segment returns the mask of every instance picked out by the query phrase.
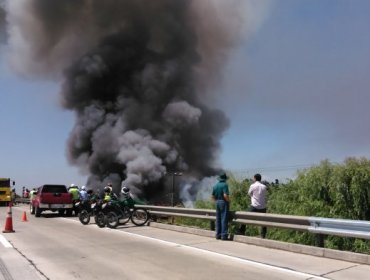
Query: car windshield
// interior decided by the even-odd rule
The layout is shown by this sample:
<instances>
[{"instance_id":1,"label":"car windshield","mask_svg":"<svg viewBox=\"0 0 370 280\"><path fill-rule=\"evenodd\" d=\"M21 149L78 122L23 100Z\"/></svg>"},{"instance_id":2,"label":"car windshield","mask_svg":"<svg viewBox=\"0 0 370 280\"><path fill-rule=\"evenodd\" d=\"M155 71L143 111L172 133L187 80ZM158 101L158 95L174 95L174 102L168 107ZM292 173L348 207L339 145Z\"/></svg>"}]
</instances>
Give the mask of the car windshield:
<instances>
[{"instance_id":1,"label":"car windshield","mask_svg":"<svg viewBox=\"0 0 370 280\"><path fill-rule=\"evenodd\" d=\"M9 187L10 185L10 180L0 180L0 187Z\"/></svg>"},{"instance_id":2,"label":"car windshield","mask_svg":"<svg viewBox=\"0 0 370 280\"><path fill-rule=\"evenodd\" d=\"M42 192L53 193L67 193L67 191L66 186L62 185L45 185L42 190Z\"/></svg>"}]
</instances>

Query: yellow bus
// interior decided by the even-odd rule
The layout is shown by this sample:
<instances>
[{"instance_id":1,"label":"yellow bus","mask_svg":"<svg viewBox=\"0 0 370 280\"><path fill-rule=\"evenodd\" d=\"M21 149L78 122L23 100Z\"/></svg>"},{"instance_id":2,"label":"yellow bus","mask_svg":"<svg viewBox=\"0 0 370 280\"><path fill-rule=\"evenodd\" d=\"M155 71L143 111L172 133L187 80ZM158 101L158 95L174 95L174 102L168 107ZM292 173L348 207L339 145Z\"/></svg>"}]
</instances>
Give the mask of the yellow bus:
<instances>
[{"instance_id":1,"label":"yellow bus","mask_svg":"<svg viewBox=\"0 0 370 280\"><path fill-rule=\"evenodd\" d=\"M11 200L11 182L10 178L0 178L0 205L8 205Z\"/></svg>"}]
</instances>

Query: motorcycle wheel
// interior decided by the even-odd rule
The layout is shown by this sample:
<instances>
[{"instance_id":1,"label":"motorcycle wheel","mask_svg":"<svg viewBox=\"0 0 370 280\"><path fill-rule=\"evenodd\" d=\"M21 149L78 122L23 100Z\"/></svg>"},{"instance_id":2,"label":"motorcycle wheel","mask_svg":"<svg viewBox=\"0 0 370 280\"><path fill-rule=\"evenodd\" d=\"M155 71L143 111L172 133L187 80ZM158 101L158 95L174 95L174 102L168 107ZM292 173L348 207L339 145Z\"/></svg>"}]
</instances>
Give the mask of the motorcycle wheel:
<instances>
[{"instance_id":1,"label":"motorcycle wheel","mask_svg":"<svg viewBox=\"0 0 370 280\"><path fill-rule=\"evenodd\" d=\"M90 215L87 210L82 210L79 214L79 219L82 224L85 225L89 224L90 220Z\"/></svg>"},{"instance_id":2,"label":"motorcycle wheel","mask_svg":"<svg viewBox=\"0 0 370 280\"><path fill-rule=\"evenodd\" d=\"M146 209L136 208L133 211L131 216L131 220L135 225L140 226L144 225L149 219L149 214L147 210Z\"/></svg>"},{"instance_id":3,"label":"motorcycle wheel","mask_svg":"<svg viewBox=\"0 0 370 280\"><path fill-rule=\"evenodd\" d=\"M65 210L58 210L59 217L60 216L64 216L65 212Z\"/></svg>"},{"instance_id":4,"label":"motorcycle wheel","mask_svg":"<svg viewBox=\"0 0 370 280\"><path fill-rule=\"evenodd\" d=\"M95 221L98 226L98 227L102 228L106 226L106 220L105 216L103 212L98 212L95 216Z\"/></svg>"},{"instance_id":5,"label":"motorcycle wheel","mask_svg":"<svg viewBox=\"0 0 370 280\"><path fill-rule=\"evenodd\" d=\"M67 209L65 213L67 215L65 216L71 217L72 215L73 210L71 209Z\"/></svg>"},{"instance_id":6,"label":"motorcycle wheel","mask_svg":"<svg viewBox=\"0 0 370 280\"><path fill-rule=\"evenodd\" d=\"M131 216L130 210L129 207L124 207L123 211L121 211L121 216L119 218L119 223L123 225L127 223L130 220Z\"/></svg>"},{"instance_id":7,"label":"motorcycle wheel","mask_svg":"<svg viewBox=\"0 0 370 280\"><path fill-rule=\"evenodd\" d=\"M106 223L109 228L113 228L112 229L117 227L119 223L118 215L114 212L110 211L112 212L109 212L106 216Z\"/></svg>"}]
</instances>

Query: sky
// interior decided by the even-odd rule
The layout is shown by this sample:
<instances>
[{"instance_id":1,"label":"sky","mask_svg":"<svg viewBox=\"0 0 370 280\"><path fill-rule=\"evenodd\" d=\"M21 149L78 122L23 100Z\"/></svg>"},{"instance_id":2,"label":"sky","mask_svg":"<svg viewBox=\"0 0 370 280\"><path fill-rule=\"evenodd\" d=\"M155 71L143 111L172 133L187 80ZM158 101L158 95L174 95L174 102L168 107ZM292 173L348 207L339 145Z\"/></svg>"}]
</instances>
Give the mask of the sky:
<instances>
[{"instance_id":1,"label":"sky","mask_svg":"<svg viewBox=\"0 0 370 280\"><path fill-rule=\"evenodd\" d=\"M346 157L369 157L370 139L369 119L370 59L370 1L364 0L270 0L260 0L258 16L245 12L245 17L259 17L249 22L252 31L238 42L229 53L229 59L222 70L222 82L214 92L214 102L230 119L230 126L225 132L221 140L222 148L219 158L222 167L240 178L250 177L258 171L267 180L293 178L298 170L317 164L326 159L334 163L341 163ZM60 104L60 81L27 78L16 73L8 62L8 46L3 34L0 38L0 128L1 132L0 145L1 156L0 167L0 177L9 177L16 182L17 190L23 186L32 187L47 183L56 183L85 185L87 176L69 164L66 155L66 143L74 125L75 119L74 113L63 108Z\"/></svg>"},{"instance_id":2,"label":"sky","mask_svg":"<svg viewBox=\"0 0 370 280\"><path fill-rule=\"evenodd\" d=\"M238 98L231 98L225 106L225 110L232 121L232 126L223 139L223 151L222 158L224 165L244 175L246 171L251 175L259 171L266 177L283 179L288 175L295 174L295 170L316 164L325 159L335 163L341 163L347 157L369 157L369 134L368 123L370 115L368 108L370 83L368 76L370 63L370 37L368 37L370 1L272 1L273 5L268 16L258 31L238 51L227 72L225 91L243 97L243 102Z\"/></svg>"}]
</instances>

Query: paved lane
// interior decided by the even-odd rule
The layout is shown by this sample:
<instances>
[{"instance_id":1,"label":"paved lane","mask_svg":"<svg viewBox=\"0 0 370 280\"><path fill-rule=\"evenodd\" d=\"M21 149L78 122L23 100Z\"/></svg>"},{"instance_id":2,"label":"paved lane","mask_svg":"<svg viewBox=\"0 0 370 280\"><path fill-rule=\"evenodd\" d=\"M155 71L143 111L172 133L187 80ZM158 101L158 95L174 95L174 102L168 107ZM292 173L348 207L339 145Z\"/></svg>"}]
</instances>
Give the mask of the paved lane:
<instances>
[{"instance_id":1,"label":"paved lane","mask_svg":"<svg viewBox=\"0 0 370 280\"><path fill-rule=\"evenodd\" d=\"M27 212L28 222L21 222L21 217L24 210L24 206L13 207L13 224L16 232L4 235L15 248L24 255L28 262L34 264L34 268L44 275L46 279L225 279L343 279L340 274L333 272L342 270L354 276L355 271L349 272L352 267L361 267L356 264L291 253L232 242L224 242L210 238L148 227L122 226L116 230L98 228L95 224L84 226L75 218L61 218L51 214L46 214L40 218L36 218ZM0 223L5 215L4 209L0 209Z\"/></svg>"}]
</instances>

